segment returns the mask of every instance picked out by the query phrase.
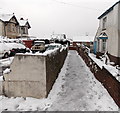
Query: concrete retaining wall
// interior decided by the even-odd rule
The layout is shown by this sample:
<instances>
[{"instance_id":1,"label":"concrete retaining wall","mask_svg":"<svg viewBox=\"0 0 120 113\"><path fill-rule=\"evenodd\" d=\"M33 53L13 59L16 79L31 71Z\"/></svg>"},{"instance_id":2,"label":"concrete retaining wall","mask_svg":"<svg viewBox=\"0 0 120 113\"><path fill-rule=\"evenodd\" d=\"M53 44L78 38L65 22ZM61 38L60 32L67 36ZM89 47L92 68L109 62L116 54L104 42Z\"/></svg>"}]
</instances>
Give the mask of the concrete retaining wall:
<instances>
[{"instance_id":1,"label":"concrete retaining wall","mask_svg":"<svg viewBox=\"0 0 120 113\"><path fill-rule=\"evenodd\" d=\"M4 75L5 80L3 83L3 90L5 95L9 97L16 97L20 96L25 97L45 98L48 94L50 91L57 77L59 72L63 65L65 59L67 55L67 50L63 50L61 53L58 49L58 51L52 54L46 56L36 55L16 55L10 68L11 68L11 73Z\"/></svg>"},{"instance_id":2,"label":"concrete retaining wall","mask_svg":"<svg viewBox=\"0 0 120 113\"><path fill-rule=\"evenodd\" d=\"M39 81L5 81L4 83L3 81L4 91L4 95L8 97L29 97L42 98L46 97L46 88L45 83L43 84Z\"/></svg>"}]
</instances>

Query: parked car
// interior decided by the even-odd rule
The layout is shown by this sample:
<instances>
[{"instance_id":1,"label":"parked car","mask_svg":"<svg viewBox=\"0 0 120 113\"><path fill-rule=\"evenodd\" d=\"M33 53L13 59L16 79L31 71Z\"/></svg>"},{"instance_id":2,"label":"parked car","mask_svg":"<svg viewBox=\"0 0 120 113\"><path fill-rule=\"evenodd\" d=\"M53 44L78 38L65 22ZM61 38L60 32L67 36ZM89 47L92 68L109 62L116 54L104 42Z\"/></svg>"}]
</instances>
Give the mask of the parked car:
<instances>
[{"instance_id":1,"label":"parked car","mask_svg":"<svg viewBox=\"0 0 120 113\"><path fill-rule=\"evenodd\" d=\"M46 50L46 51L49 50L53 50L57 48L61 49L62 47L62 45L57 43L52 43L50 44L49 44Z\"/></svg>"},{"instance_id":2,"label":"parked car","mask_svg":"<svg viewBox=\"0 0 120 113\"><path fill-rule=\"evenodd\" d=\"M45 47L45 42L43 41L34 41L34 45L31 47L31 51L34 53L39 51L40 52L44 52L46 48Z\"/></svg>"},{"instance_id":3,"label":"parked car","mask_svg":"<svg viewBox=\"0 0 120 113\"><path fill-rule=\"evenodd\" d=\"M16 53L26 53L26 52L29 52L30 50L29 48L26 48L26 46L25 45L19 42L16 41L3 40L1 41L1 45L2 47L0 49L3 51L4 50L5 53L4 56L2 54L3 58L6 58L10 56L14 56ZM7 51L9 51L8 53ZM6 50L7 50L7 51ZM6 52L5 52L6 51Z\"/></svg>"},{"instance_id":4,"label":"parked car","mask_svg":"<svg viewBox=\"0 0 120 113\"><path fill-rule=\"evenodd\" d=\"M6 45L7 44L1 41L0 42L0 58L5 58L9 57L10 53L10 48Z\"/></svg>"},{"instance_id":5,"label":"parked car","mask_svg":"<svg viewBox=\"0 0 120 113\"><path fill-rule=\"evenodd\" d=\"M10 56L13 56L17 53L25 53L30 51L30 49L29 48L25 48L27 47L23 44L18 42L9 42L11 41L7 42L7 45L10 49Z\"/></svg>"}]
</instances>

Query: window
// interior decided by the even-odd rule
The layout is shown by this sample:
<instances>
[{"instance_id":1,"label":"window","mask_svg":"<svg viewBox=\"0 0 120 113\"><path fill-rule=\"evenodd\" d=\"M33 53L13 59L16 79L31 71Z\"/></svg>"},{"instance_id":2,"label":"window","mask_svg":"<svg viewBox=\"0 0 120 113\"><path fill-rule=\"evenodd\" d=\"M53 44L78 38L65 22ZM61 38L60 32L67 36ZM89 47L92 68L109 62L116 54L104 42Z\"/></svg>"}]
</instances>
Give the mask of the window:
<instances>
[{"instance_id":1,"label":"window","mask_svg":"<svg viewBox=\"0 0 120 113\"><path fill-rule=\"evenodd\" d=\"M26 26L26 34L28 34L28 28Z\"/></svg>"},{"instance_id":2,"label":"window","mask_svg":"<svg viewBox=\"0 0 120 113\"><path fill-rule=\"evenodd\" d=\"M23 27L21 27L21 33L24 34L25 34L25 28Z\"/></svg>"},{"instance_id":3,"label":"window","mask_svg":"<svg viewBox=\"0 0 120 113\"><path fill-rule=\"evenodd\" d=\"M12 31L15 32L15 25L12 25Z\"/></svg>"},{"instance_id":4,"label":"window","mask_svg":"<svg viewBox=\"0 0 120 113\"><path fill-rule=\"evenodd\" d=\"M25 34L25 28L23 28L23 34Z\"/></svg>"},{"instance_id":5,"label":"window","mask_svg":"<svg viewBox=\"0 0 120 113\"><path fill-rule=\"evenodd\" d=\"M106 39L102 39L103 43L102 50L104 53L106 50Z\"/></svg>"},{"instance_id":6,"label":"window","mask_svg":"<svg viewBox=\"0 0 120 113\"><path fill-rule=\"evenodd\" d=\"M12 31L11 30L11 27L9 23L7 27L8 32Z\"/></svg>"},{"instance_id":7,"label":"window","mask_svg":"<svg viewBox=\"0 0 120 113\"><path fill-rule=\"evenodd\" d=\"M19 33L19 28L20 27L16 26L16 33Z\"/></svg>"},{"instance_id":8,"label":"window","mask_svg":"<svg viewBox=\"0 0 120 113\"><path fill-rule=\"evenodd\" d=\"M105 30L106 28L107 17L105 17L104 19L103 17L103 22L102 29Z\"/></svg>"}]
</instances>

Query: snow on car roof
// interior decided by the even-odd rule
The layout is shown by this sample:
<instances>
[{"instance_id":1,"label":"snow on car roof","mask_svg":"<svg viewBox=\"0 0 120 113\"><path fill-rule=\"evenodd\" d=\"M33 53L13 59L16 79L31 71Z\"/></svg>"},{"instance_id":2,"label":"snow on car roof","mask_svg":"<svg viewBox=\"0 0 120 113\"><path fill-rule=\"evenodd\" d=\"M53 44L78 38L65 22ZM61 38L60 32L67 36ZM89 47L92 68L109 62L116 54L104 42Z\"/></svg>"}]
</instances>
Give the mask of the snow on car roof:
<instances>
[{"instance_id":1,"label":"snow on car roof","mask_svg":"<svg viewBox=\"0 0 120 113\"><path fill-rule=\"evenodd\" d=\"M58 45L56 46L61 46L61 44L57 43L52 43L48 45L56 45L54 46Z\"/></svg>"},{"instance_id":2,"label":"snow on car roof","mask_svg":"<svg viewBox=\"0 0 120 113\"><path fill-rule=\"evenodd\" d=\"M38 42L46 43L43 41L37 41L39 40L33 42L37 42L40 43Z\"/></svg>"}]
</instances>

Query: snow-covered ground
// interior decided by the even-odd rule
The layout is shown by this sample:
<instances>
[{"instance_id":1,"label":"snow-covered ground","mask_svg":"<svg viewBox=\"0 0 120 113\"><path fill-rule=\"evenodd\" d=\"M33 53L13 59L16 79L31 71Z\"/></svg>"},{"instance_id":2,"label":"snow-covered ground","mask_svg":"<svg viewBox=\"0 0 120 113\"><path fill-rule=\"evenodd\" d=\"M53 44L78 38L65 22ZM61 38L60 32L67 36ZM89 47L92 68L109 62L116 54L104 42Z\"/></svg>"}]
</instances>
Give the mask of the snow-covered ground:
<instances>
[{"instance_id":1,"label":"snow-covered ground","mask_svg":"<svg viewBox=\"0 0 120 113\"><path fill-rule=\"evenodd\" d=\"M0 67L9 67L11 64L14 58L15 57L8 57L10 58L0 59Z\"/></svg>"},{"instance_id":2,"label":"snow-covered ground","mask_svg":"<svg viewBox=\"0 0 120 113\"><path fill-rule=\"evenodd\" d=\"M5 73L9 73L10 71L10 69L6 67L9 67L11 64L14 58L15 57L8 57L10 58L0 59L0 81L4 80L2 79L3 77L2 78L2 73L5 74ZM3 66L4 68L5 70L3 70ZM7 68L8 69L6 69L6 68Z\"/></svg>"},{"instance_id":3,"label":"snow-covered ground","mask_svg":"<svg viewBox=\"0 0 120 113\"><path fill-rule=\"evenodd\" d=\"M0 96L0 111L4 110L15 111L22 111L20 110L29 111L41 110L56 111L118 111L118 107L113 100L106 90L101 84L101 83L96 80L94 76L86 65L82 59L77 53L76 51L69 51L69 52L64 65L52 89L50 93L46 99L38 99L27 97L29 98L16 97L18 98L9 98L2 96Z\"/></svg>"}]
</instances>

